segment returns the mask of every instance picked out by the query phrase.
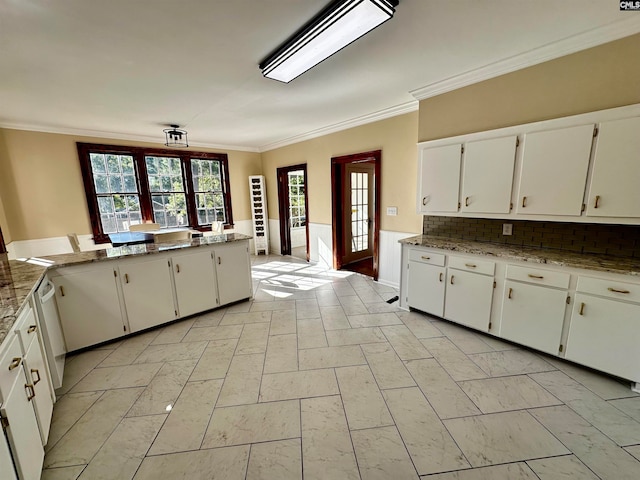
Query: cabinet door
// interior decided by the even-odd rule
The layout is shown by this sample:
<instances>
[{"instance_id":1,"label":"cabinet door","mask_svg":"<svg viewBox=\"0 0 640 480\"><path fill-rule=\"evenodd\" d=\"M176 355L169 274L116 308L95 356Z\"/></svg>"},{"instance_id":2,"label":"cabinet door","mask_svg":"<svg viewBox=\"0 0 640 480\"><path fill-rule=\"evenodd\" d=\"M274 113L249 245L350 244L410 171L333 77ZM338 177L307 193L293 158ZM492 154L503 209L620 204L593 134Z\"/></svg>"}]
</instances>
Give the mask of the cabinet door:
<instances>
[{"instance_id":1,"label":"cabinet door","mask_svg":"<svg viewBox=\"0 0 640 480\"><path fill-rule=\"evenodd\" d=\"M567 292L550 288L510 281L506 281L500 330L500 337L520 343L553 355L557 355L561 339L566 304Z\"/></svg>"},{"instance_id":2,"label":"cabinet door","mask_svg":"<svg viewBox=\"0 0 640 480\"><path fill-rule=\"evenodd\" d=\"M95 267L76 273L65 274L51 279L56 287L56 299L60 316L60 320L66 344L67 350L71 351L117 338L127 333L120 309L120 302L117 290L117 281L112 267L106 268Z\"/></svg>"},{"instance_id":3,"label":"cabinet door","mask_svg":"<svg viewBox=\"0 0 640 480\"><path fill-rule=\"evenodd\" d=\"M9 423L5 429L19 476L21 480L39 480L43 464L44 454L40 433L32 403L33 399L33 389L27 381L20 367L19 375L15 375L13 382L7 393L3 390L3 402L0 408L0 415ZM6 467L2 465L0 473L4 473Z\"/></svg>"},{"instance_id":4,"label":"cabinet door","mask_svg":"<svg viewBox=\"0 0 640 480\"><path fill-rule=\"evenodd\" d=\"M252 287L248 249L248 243L245 242L226 245L216 248L214 252L216 273L220 305L224 305L233 302L251 297L252 293Z\"/></svg>"},{"instance_id":5,"label":"cabinet door","mask_svg":"<svg viewBox=\"0 0 640 480\"><path fill-rule=\"evenodd\" d=\"M217 307L218 302L215 278L215 272L212 258L213 254L211 249L172 257L172 261L177 298L179 315L183 317Z\"/></svg>"},{"instance_id":6,"label":"cabinet door","mask_svg":"<svg viewBox=\"0 0 640 480\"><path fill-rule=\"evenodd\" d=\"M517 136L506 137L472 142L465 144L463 176L461 211L476 213L509 213L510 209Z\"/></svg>"},{"instance_id":7,"label":"cabinet door","mask_svg":"<svg viewBox=\"0 0 640 480\"><path fill-rule=\"evenodd\" d=\"M640 328L640 305L636 305L577 293L573 308L565 357L580 364L640 383L640 350L638 346L638 332Z\"/></svg>"},{"instance_id":8,"label":"cabinet door","mask_svg":"<svg viewBox=\"0 0 640 480\"><path fill-rule=\"evenodd\" d=\"M408 273L408 305L421 311L442 317L444 312L445 276L445 268L431 265L419 262L410 262Z\"/></svg>"},{"instance_id":9,"label":"cabinet door","mask_svg":"<svg viewBox=\"0 0 640 480\"><path fill-rule=\"evenodd\" d=\"M0 465L2 469L2 480L17 480L11 456L11 453L3 429L0 432Z\"/></svg>"},{"instance_id":10,"label":"cabinet door","mask_svg":"<svg viewBox=\"0 0 640 480\"><path fill-rule=\"evenodd\" d=\"M25 373L30 384L33 385L35 396L32 400L39 428L42 445L46 445L48 439L53 407L53 402L49 385L49 381L48 369L43 358L40 344L37 338L31 344L25 356L24 361Z\"/></svg>"},{"instance_id":11,"label":"cabinet door","mask_svg":"<svg viewBox=\"0 0 640 480\"><path fill-rule=\"evenodd\" d=\"M493 291L493 277L464 271L449 269L447 279L445 298L444 318L483 331L488 331Z\"/></svg>"},{"instance_id":12,"label":"cabinet door","mask_svg":"<svg viewBox=\"0 0 640 480\"><path fill-rule=\"evenodd\" d=\"M516 211L520 214L565 215L580 216L581 214L594 129L593 124L574 127L526 134L524 139L522 167Z\"/></svg>"},{"instance_id":13,"label":"cabinet door","mask_svg":"<svg viewBox=\"0 0 640 480\"><path fill-rule=\"evenodd\" d=\"M420 149L420 156L419 195L418 206L419 212L457 212L458 210L461 158L461 144L440 147Z\"/></svg>"},{"instance_id":14,"label":"cabinet door","mask_svg":"<svg viewBox=\"0 0 640 480\"><path fill-rule=\"evenodd\" d=\"M177 318L177 311L175 307L172 281L171 276L171 266L169 258L163 255L159 258L151 258L133 259L121 262L119 266L121 280L123 289L124 301L131 332L139 331L168 322Z\"/></svg>"},{"instance_id":15,"label":"cabinet door","mask_svg":"<svg viewBox=\"0 0 640 480\"><path fill-rule=\"evenodd\" d=\"M640 217L640 189L638 185L640 178L640 117L607 122L600 124L594 159L593 169L586 214L590 216L621 217Z\"/></svg>"}]
</instances>

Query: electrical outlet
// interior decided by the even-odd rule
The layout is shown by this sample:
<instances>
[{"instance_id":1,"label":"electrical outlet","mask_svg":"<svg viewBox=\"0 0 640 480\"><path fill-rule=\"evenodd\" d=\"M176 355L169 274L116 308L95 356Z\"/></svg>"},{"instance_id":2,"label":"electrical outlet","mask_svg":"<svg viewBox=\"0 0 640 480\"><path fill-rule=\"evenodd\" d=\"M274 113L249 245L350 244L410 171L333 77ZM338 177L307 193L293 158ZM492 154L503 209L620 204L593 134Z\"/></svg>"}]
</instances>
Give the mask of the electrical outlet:
<instances>
[{"instance_id":1,"label":"electrical outlet","mask_svg":"<svg viewBox=\"0 0 640 480\"><path fill-rule=\"evenodd\" d=\"M512 235L512 231L513 225L508 223L504 223L506 224L503 224L503 232L502 230L503 235Z\"/></svg>"}]
</instances>

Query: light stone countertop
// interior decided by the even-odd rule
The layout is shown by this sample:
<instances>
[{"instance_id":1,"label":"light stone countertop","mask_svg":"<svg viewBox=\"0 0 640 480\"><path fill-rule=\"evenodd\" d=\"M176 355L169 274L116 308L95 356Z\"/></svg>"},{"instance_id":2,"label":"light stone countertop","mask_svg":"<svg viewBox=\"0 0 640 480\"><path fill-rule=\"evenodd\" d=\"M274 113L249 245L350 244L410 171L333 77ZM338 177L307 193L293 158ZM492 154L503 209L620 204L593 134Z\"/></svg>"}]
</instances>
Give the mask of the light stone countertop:
<instances>
[{"instance_id":1,"label":"light stone countertop","mask_svg":"<svg viewBox=\"0 0 640 480\"><path fill-rule=\"evenodd\" d=\"M584 254L560 250L481 242L426 235L417 235L417 236L401 239L399 243L451 251L456 253L481 255L503 259L575 268L633 276L640 276L640 259L616 257L608 255Z\"/></svg>"},{"instance_id":2,"label":"light stone countertop","mask_svg":"<svg viewBox=\"0 0 640 480\"><path fill-rule=\"evenodd\" d=\"M2 343L14 324L29 295L37 288L48 269L78 265L167 252L199 247L248 240L253 237L237 233L194 238L186 241L152 244L144 244L118 247L84 252L55 255L21 260L0 260L0 344Z\"/></svg>"}]
</instances>

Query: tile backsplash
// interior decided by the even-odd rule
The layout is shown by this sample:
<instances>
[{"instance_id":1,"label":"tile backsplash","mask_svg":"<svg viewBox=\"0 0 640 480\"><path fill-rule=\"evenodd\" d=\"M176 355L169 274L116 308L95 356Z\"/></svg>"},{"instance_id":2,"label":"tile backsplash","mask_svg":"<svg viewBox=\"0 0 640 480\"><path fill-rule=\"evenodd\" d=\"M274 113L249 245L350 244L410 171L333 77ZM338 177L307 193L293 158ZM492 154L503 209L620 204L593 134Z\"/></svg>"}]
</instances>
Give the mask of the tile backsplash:
<instances>
[{"instance_id":1,"label":"tile backsplash","mask_svg":"<svg viewBox=\"0 0 640 480\"><path fill-rule=\"evenodd\" d=\"M423 235L444 236L482 242L499 243L557 249L583 253L595 253L630 258L640 258L640 225L614 225L558 222L468 218L458 217L424 216L423 223ZM513 225L513 233L510 237L502 234L502 223L509 223Z\"/></svg>"}]
</instances>

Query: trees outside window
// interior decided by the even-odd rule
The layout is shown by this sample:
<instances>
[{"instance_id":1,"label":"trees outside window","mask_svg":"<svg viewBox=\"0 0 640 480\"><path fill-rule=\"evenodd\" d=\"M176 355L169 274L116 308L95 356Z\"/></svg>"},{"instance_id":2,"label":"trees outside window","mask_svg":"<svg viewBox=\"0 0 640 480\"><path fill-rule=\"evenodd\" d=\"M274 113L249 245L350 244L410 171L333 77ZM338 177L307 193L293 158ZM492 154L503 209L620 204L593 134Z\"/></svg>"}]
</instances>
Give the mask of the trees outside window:
<instances>
[{"instance_id":1,"label":"trees outside window","mask_svg":"<svg viewBox=\"0 0 640 480\"><path fill-rule=\"evenodd\" d=\"M208 230L213 221L223 222L226 228L233 228L227 155L223 154L78 143L78 150L95 243L105 243L109 241L108 234L128 231L130 225L146 222L156 222L163 228L187 226L200 230Z\"/></svg>"}]
</instances>

